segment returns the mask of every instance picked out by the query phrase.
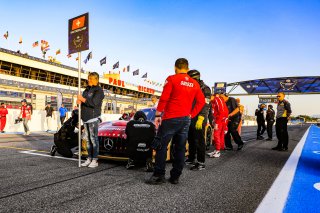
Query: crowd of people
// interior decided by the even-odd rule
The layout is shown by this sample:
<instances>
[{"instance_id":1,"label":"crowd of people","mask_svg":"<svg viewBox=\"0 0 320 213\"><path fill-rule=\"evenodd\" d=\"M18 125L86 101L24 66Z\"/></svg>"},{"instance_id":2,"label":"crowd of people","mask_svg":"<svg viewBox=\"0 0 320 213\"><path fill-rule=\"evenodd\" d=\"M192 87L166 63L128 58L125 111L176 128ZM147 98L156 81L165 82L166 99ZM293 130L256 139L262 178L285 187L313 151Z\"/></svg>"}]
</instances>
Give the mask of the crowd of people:
<instances>
[{"instance_id":1,"label":"crowd of people","mask_svg":"<svg viewBox=\"0 0 320 213\"><path fill-rule=\"evenodd\" d=\"M154 123L148 121L144 112L133 110L129 113L123 113L119 119L129 121L126 128L129 157L127 168L133 167L136 159L135 148L130 148L129 144L134 144L147 155L142 159L147 162L148 170L153 172L152 176L145 182L149 184L161 184L165 182L167 148L169 143L173 144L174 149L173 156L173 162L169 180L173 184L177 184L184 168L185 164L190 165L190 170L205 170L206 154L211 158L219 158L224 150L228 151L233 150L232 139L237 145L236 151L243 150L244 143L241 137L241 126L244 107L240 104L240 100L229 96L225 93L215 92L211 95L211 90L201 78L201 74L197 69L189 70L188 59L180 58L175 61L175 74L170 76L166 79L162 94L159 101L154 95L151 100L156 109L155 118L156 128ZM77 104L82 106L81 117L84 127L84 132L88 154L86 161L80 166L94 168L98 166L99 143L98 134L98 127L101 120L101 109L104 96L103 90L99 85L99 73L93 72L88 74L88 85L82 94L77 96ZM263 135L266 129L268 133L268 140L272 140L272 127L276 121L276 134L278 138L278 144L272 150L288 151L288 138L287 123L292 112L289 102L284 99L285 94L281 92L277 96L278 100L277 113L273 110L273 105L269 105L265 116L265 104L261 104L256 112L258 126L257 135L258 140L264 139ZM32 113L32 108L24 98L21 102L21 109L19 117L23 123L25 135L30 135L29 123ZM213 144L216 150L206 153L206 128L209 123L213 129ZM52 106L48 103L45 109L46 113L47 132L51 130L50 124L54 115ZM5 121L5 117L8 112L1 103L0 112L0 131L3 132ZM62 103L59 110L61 126L67 116L67 110ZM187 140L189 145L189 154L187 160L185 156ZM153 149L156 153L154 167L151 160ZM264 124L267 119L267 126Z\"/></svg>"}]
</instances>

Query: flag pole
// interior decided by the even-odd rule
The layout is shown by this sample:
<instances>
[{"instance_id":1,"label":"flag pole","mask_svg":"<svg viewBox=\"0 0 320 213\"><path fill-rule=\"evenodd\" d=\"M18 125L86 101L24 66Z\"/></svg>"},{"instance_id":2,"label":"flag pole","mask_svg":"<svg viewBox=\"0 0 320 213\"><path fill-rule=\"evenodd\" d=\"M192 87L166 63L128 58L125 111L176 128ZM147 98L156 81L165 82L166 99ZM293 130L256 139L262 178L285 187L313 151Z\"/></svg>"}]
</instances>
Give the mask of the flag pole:
<instances>
[{"instance_id":1,"label":"flag pole","mask_svg":"<svg viewBox=\"0 0 320 213\"><path fill-rule=\"evenodd\" d=\"M78 166L81 167L81 147L82 149L81 142L81 104L79 104L78 109L78 130L79 128L78 135L78 147L79 153ZM81 95L81 52L78 52L78 95Z\"/></svg>"}]
</instances>

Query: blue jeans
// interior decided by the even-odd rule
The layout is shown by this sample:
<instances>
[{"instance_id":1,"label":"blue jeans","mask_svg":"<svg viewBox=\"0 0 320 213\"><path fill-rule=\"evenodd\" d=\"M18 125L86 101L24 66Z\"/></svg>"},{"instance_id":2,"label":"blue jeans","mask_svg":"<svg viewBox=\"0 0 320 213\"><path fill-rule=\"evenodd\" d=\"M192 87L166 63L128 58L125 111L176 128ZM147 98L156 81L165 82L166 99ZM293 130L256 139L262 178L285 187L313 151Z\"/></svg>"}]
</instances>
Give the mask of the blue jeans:
<instances>
[{"instance_id":1,"label":"blue jeans","mask_svg":"<svg viewBox=\"0 0 320 213\"><path fill-rule=\"evenodd\" d=\"M86 132L87 138L86 137L87 144L88 158L96 160L99 153L99 146L98 131L98 127L99 121L94 121L96 122L89 123L85 123L84 126Z\"/></svg>"},{"instance_id":2,"label":"blue jeans","mask_svg":"<svg viewBox=\"0 0 320 213\"><path fill-rule=\"evenodd\" d=\"M171 178L176 179L174 178L179 178L182 172L183 168L185 164L185 151L186 141L188 137L188 132L191 121L190 117L181 117L179 118L175 118L162 121L161 125L159 128L158 133L156 138L161 141L161 149L156 151L154 176L165 176L166 156L168 144L172 138L172 142L174 145L174 154L173 167L170 172Z\"/></svg>"}]
</instances>

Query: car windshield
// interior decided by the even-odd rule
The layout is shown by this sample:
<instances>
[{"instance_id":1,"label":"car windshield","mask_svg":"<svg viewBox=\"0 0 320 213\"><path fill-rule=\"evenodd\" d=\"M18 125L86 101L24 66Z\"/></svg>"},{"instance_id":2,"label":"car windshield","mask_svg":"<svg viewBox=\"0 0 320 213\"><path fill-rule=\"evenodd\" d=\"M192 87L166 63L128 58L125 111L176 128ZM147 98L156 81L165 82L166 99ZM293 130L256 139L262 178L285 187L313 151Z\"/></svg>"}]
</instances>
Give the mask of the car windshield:
<instances>
[{"instance_id":1,"label":"car windshield","mask_svg":"<svg viewBox=\"0 0 320 213\"><path fill-rule=\"evenodd\" d=\"M146 108L148 109L144 109L140 110L142 111L146 114L147 118L147 120L152 121L154 121L155 117L155 115L156 109L154 108Z\"/></svg>"}]
</instances>

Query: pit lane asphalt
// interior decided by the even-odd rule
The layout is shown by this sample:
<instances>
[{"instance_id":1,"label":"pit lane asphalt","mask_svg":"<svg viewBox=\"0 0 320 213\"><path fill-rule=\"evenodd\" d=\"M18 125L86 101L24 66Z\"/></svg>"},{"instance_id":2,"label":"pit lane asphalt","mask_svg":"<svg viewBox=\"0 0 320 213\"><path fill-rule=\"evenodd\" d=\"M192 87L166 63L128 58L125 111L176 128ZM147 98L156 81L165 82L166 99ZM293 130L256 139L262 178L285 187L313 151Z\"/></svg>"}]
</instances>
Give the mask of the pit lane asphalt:
<instances>
[{"instance_id":1,"label":"pit lane asphalt","mask_svg":"<svg viewBox=\"0 0 320 213\"><path fill-rule=\"evenodd\" d=\"M290 139L288 152L277 152L270 149L277 144L275 140L271 142L254 140L256 127L243 127L243 139L248 141L243 151L227 151L218 159L206 159L206 170L200 171L190 171L186 166L178 186L168 183L158 186L147 185L143 182L152 174L144 172L144 168L128 171L124 168L125 164L120 162L100 161L99 167L94 169L77 167L77 161L38 156L21 153L21 149L42 150L41 154L46 154L53 142L53 135L48 133L34 134L30 136L12 135L0 135L0 176L0 212L134 212L254 212L282 168L292 151L309 126L290 126L289 131ZM167 163L167 175L171 167L171 164Z\"/></svg>"}]
</instances>

